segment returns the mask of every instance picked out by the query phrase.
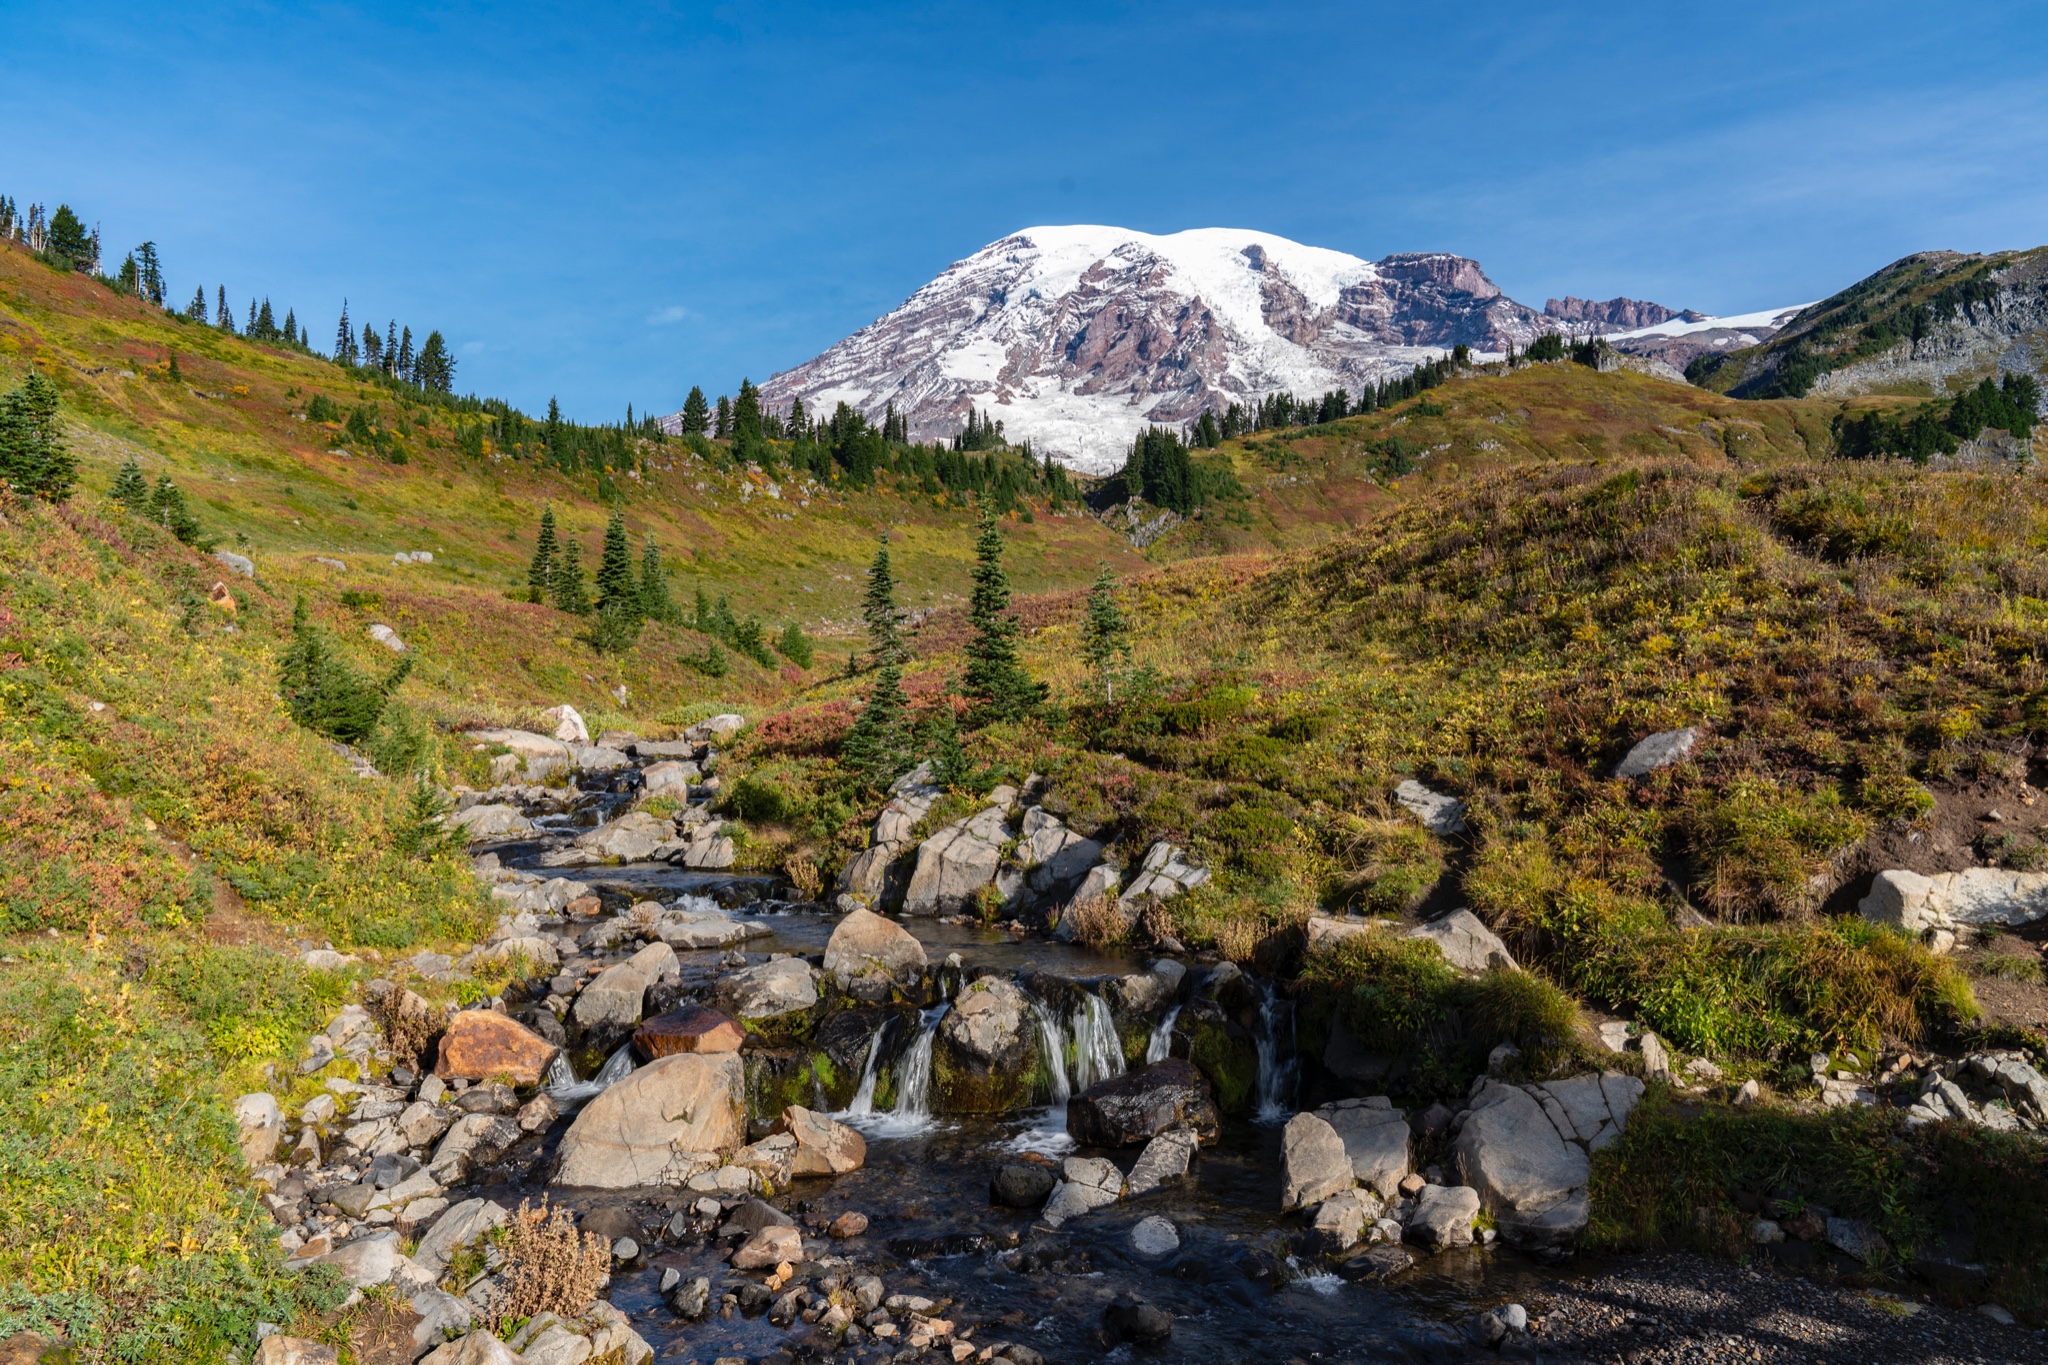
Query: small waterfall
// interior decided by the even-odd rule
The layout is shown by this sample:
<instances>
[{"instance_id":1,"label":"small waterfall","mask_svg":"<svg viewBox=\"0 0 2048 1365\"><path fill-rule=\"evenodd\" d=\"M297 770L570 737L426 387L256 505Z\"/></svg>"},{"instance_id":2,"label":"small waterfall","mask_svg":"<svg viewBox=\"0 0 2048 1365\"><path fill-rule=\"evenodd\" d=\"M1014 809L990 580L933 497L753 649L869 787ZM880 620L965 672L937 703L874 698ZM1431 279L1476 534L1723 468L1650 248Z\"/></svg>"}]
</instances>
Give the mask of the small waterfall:
<instances>
[{"instance_id":1,"label":"small waterfall","mask_svg":"<svg viewBox=\"0 0 2048 1365\"><path fill-rule=\"evenodd\" d=\"M1293 1113L1296 1065L1293 1004L1279 997L1269 982L1263 986L1256 1040L1257 1064L1257 1120L1262 1123L1284 1123Z\"/></svg>"},{"instance_id":2,"label":"small waterfall","mask_svg":"<svg viewBox=\"0 0 2048 1365\"><path fill-rule=\"evenodd\" d=\"M883 1043L892 1019L885 1017L872 1036L866 1055L859 1085L845 1113L846 1116L866 1116L873 1113L873 1099L878 1076L878 1063Z\"/></svg>"},{"instance_id":3,"label":"small waterfall","mask_svg":"<svg viewBox=\"0 0 2048 1365\"><path fill-rule=\"evenodd\" d=\"M938 1024L950 1007L949 1003L942 1003L923 1013L919 1034L910 1046L898 1068L896 1101L891 1112L901 1120L925 1120L929 1118L929 1087L931 1072L933 1043Z\"/></svg>"},{"instance_id":4,"label":"small waterfall","mask_svg":"<svg viewBox=\"0 0 2048 1365\"><path fill-rule=\"evenodd\" d=\"M1171 1008L1151 1034L1148 1044L1145 1060L1147 1065L1169 1059L1173 1030L1182 1006L1176 1005Z\"/></svg>"},{"instance_id":5,"label":"small waterfall","mask_svg":"<svg viewBox=\"0 0 2048 1365\"><path fill-rule=\"evenodd\" d=\"M1065 1061L1067 1039L1051 1009L1041 998L1035 996L1028 997L1037 1025L1040 1053L1048 1075L1052 1105L1062 1110L1073 1093Z\"/></svg>"},{"instance_id":6,"label":"small waterfall","mask_svg":"<svg viewBox=\"0 0 2048 1365\"><path fill-rule=\"evenodd\" d=\"M1098 994L1085 993L1083 1006L1074 1016L1072 1029L1075 1051L1073 1086L1076 1091L1084 1090L1099 1082L1124 1073L1125 1063L1121 1045L1109 1008Z\"/></svg>"},{"instance_id":7,"label":"small waterfall","mask_svg":"<svg viewBox=\"0 0 2048 1365\"><path fill-rule=\"evenodd\" d=\"M636 1068L630 1042L622 1046L609 1057L595 1077L586 1081L576 1080L564 1054L559 1054L550 1067L547 1077L547 1093L559 1103L582 1103L592 1098L629 1074Z\"/></svg>"}]
</instances>

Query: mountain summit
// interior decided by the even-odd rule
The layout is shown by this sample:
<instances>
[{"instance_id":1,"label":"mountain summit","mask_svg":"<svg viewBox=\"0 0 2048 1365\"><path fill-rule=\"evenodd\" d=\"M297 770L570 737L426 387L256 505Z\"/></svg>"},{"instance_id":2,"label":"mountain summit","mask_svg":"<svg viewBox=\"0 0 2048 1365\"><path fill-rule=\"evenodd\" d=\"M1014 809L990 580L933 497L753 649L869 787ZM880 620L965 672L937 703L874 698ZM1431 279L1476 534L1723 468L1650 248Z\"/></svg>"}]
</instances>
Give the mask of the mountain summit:
<instances>
[{"instance_id":1,"label":"mountain summit","mask_svg":"<svg viewBox=\"0 0 2048 1365\"><path fill-rule=\"evenodd\" d=\"M1005 432L1086 471L1118 467L1135 435L1148 424L1176 425L1283 389L1302 396L1376 383L1462 342L1482 354L1524 345L1546 331L1598 334L1681 316L1655 303L1566 301L1543 314L1507 298L1475 261L1446 253L1404 253L1373 261L1252 230L1206 227L1161 236L1106 226L1044 226L1021 230L952 265L889 314L763 386L763 401L779 408L800 397L813 410L843 401L875 420L893 403L915 440L951 438L976 408L1005 423Z\"/></svg>"}]
</instances>

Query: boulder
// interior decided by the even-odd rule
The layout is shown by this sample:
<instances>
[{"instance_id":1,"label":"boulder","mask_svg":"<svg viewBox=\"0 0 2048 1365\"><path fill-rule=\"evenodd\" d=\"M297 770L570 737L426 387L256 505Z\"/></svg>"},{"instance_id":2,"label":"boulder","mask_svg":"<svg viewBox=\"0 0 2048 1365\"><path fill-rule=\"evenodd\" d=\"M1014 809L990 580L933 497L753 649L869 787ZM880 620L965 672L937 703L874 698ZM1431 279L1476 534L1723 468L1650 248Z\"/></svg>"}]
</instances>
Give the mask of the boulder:
<instances>
[{"instance_id":1,"label":"boulder","mask_svg":"<svg viewBox=\"0 0 2048 1365\"><path fill-rule=\"evenodd\" d=\"M646 945L635 952L624 964L641 973L651 985L657 982L677 980L680 975L680 966L675 949L666 941L657 941Z\"/></svg>"},{"instance_id":2,"label":"boulder","mask_svg":"<svg viewBox=\"0 0 2048 1365\"><path fill-rule=\"evenodd\" d=\"M500 1077L517 1088L539 1085L560 1049L511 1018L491 1010L462 1010L451 1018L441 1039L434 1074L444 1080L460 1078L477 1081Z\"/></svg>"},{"instance_id":3,"label":"boulder","mask_svg":"<svg viewBox=\"0 0 2048 1365\"><path fill-rule=\"evenodd\" d=\"M1685 761L1693 750L1699 736L1698 728L1688 727L1683 729L1653 734L1635 744L1617 766L1613 775L1621 779L1637 779L1657 770Z\"/></svg>"},{"instance_id":4,"label":"boulder","mask_svg":"<svg viewBox=\"0 0 2048 1365\"><path fill-rule=\"evenodd\" d=\"M1312 951L1333 946L1348 939L1373 934L1379 927L1378 922L1362 919L1350 920L1319 914L1310 914L1305 927L1307 947Z\"/></svg>"},{"instance_id":5,"label":"boulder","mask_svg":"<svg viewBox=\"0 0 2048 1365\"><path fill-rule=\"evenodd\" d=\"M1448 836L1465 832L1467 827L1463 801L1432 790L1415 780L1409 779L1397 784L1394 790L1395 800L1413 815L1432 833Z\"/></svg>"},{"instance_id":6,"label":"boulder","mask_svg":"<svg viewBox=\"0 0 2048 1365\"><path fill-rule=\"evenodd\" d=\"M992 806L967 819L949 825L918 846L917 861L903 902L905 914L928 915L957 912L967 907L977 892L994 879L1007 835L1003 810Z\"/></svg>"},{"instance_id":7,"label":"boulder","mask_svg":"<svg viewBox=\"0 0 2048 1365\"><path fill-rule=\"evenodd\" d=\"M1312 1250L1326 1254L1336 1254L1348 1250L1359 1241L1366 1227L1379 1217L1383 1203L1371 1192L1360 1188L1340 1192L1322 1202L1315 1210L1309 1242Z\"/></svg>"},{"instance_id":8,"label":"boulder","mask_svg":"<svg viewBox=\"0 0 2048 1365\"><path fill-rule=\"evenodd\" d=\"M878 906L895 899L902 889L908 874L903 857L912 847L907 843L878 841L848 861L842 869L834 889L834 900L843 905Z\"/></svg>"},{"instance_id":9,"label":"boulder","mask_svg":"<svg viewBox=\"0 0 2048 1365\"><path fill-rule=\"evenodd\" d=\"M744 1139L746 1124L744 1067L737 1053L700 1054L687 1053L661 1058L618 1081L590 1101L561 1138L559 1166L552 1182L559 1186L616 1189L681 1183L702 1168L702 1162L688 1159L696 1154L735 1151Z\"/></svg>"},{"instance_id":10,"label":"boulder","mask_svg":"<svg viewBox=\"0 0 2048 1365\"><path fill-rule=\"evenodd\" d=\"M1461 908L1410 931L1406 937L1428 939L1436 943L1445 959L1461 971L1479 973L1491 969L1517 970L1517 966L1502 940L1467 909Z\"/></svg>"},{"instance_id":11,"label":"boulder","mask_svg":"<svg viewBox=\"0 0 2048 1365\"><path fill-rule=\"evenodd\" d=\"M502 939L478 949L474 960L483 963L499 963L523 959L533 970L536 976L552 973L559 965L559 952L553 941L538 935L522 935Z\"/></svg>"},{"instance_id":12,"label":"boulder","mask_svg":"<svg viewBox=\"0 0 2048 1365\"><path fill-rule=\"evenodd\" d=\"M1054 1228L1088 1211L1116 1202L1125 1188L1122 1174L1111 1161L1100 1158L1068 1157L1062 1163L1062 1180L1053 1190L1040 1215L1048 1225Z\"/></svg>"},{"instance_id":13,"label":"boulder","mask_svg":"<svg viewBox=\"0 0 2048 1365\"><path fill-rule=\"evenodd\" d=\"M797 1264L804 1259L800 1232L795 1227L770 1225L752 1234L733 1254L730 1265L737 1270L773 1268L781 1263Z\"/></svg>"},{"instance_id":14,"label":"boulder","mask_svg":"<svg viewBox=\"0 0 2048 1365\"><path fill-rule=\"evenodd\" d=\"M585 986L576 999L572 1012L577 1023L587 1031L606 1027L631 1028L641 1021L648 978L629 963L621 963L609 968Z\"/></svg>"},{"instance_id":15,"label":"boulder","mask_svg":"<svg viewBox=\"0 0 2048 1365\"><path fill-rule=\"evenodd\" d=\"M1414 1208L1406 1225L1405 1234L1408 1239L1436 1249L1472 1244L1472 1224L1481 1208L1480 1192L1467 1186L1445 1186L1428 1184L1417 1194Z\"/></svg>"},{"instance_id":16,"label":"boulder","mask_svg":"<svg viewBox=\"0 0 2048 1365\"><path fill-rule=\"evenodd\" d=\"M462 829L471 841L512 838L534 832L532 822L515 806L507 804L482 804L472 806L449 817L446 822L450 827Z\"/></svg>"},{"instance_id":17,"label":"boulder","mask_svg":"<svg viewBox=\"0 0 2048 1365\"><path fill-rule=\"evenodd\" d=\"M274 1158L286 1124L277 1098L266 1092L255 1092L239 1097L234 1106L234 1115L238 1130L238 1144L247 1163L253 1168L269 1164Z\"/></svg>"},{"instance_id":18,"label":"boulder","mask_svg":"<svg viewBox=\"0 0 2048 1365\"><path fill-rule=\"evenodd\" d=\"M408 648L395 630L387 624L381 623L370 624L367 632L370 638L395 653L406 653Z\"/></svg>"},{"instance_id":19,"label":"boulder","mask_svg":"<svg viewBox=\"0 0 2048 1365\"><path fill-rule=\"evenodd\" d=\"M411 1258L424 1272L438 1280L457 1250L472 1243L506 1221L509 1215L503 1207L492 1201L476 1198L456 1204L445 1211L419 1241Z\"/></svg>"},{"instance_id":20,"label":"boulder","mask_svg":"<svg viewBox=\"0 0 2048 1365\"><path fill-rule=\"evenodd\" d=\"M1585 1223L1565 1227L1582 1208L1591 1165L1583 1148L1564 1139L1537 1099L1520 1087L1484 1081L1451 1148L1451 1164L1495 1216L1504 1240L1524 1245L1554 1245L1576 1234ZM1544 1219L1539 1215L1565 1205L1559 1218Z\"/></svg>"},{"instance_id":21,"label":"boulder","mask_svg":"<svg viewBox=\"0 0 2048 1365\"><path fill-rule=\"evenodd\" d=\"M632 1040L641 1056L649 1061L680 1053L727 1053L739 1051L745 1037L744 1029L724 1013L699 1005L686 1004L678 1008L648 1020L634 1032Z\"/></svg>"},{"instance_id":22,"label":"boulder","mask_svg":"<svg viewBox=\"0 0 2048 1365\"><path fill-rule=\"evenodd\" d=\"M1159 1215L1151 1215L1142 1219L1130 1230L1129 1241L1132 1250L1140 1257L1151 1260L1161 1259L1178 1251L1181 1244L1177 1229L1171 1221Z\"/></svg>"},{"instance_id":23,"label":"boulder","mask_svg":"<svg viewBox=\"0 0 2048 1365\"><path fill-rule=\"evenodd\" d=\"M386 1283L391 1279L401 1257L397 1232L393 1230L373 1233L305 1263L332 1267L357 1288L369 1288Z\"/></svg>"},{"instance_id":24,"label":"boulder","mask_svg":"<svg viewBox=\"0 0 2048 1365\"><path fill-rule=\"evenodd\" d=\"M732 973L721 980L715 990L716 999L727 1013L740 1020L771 1018L809 1009L818 1003L816 972L800 958L791 957L766 962Z\"/></svg>"},{"instance_id":25,"label":"boulder","mask_svg":"<svg viewBox=\"0 0 2048 1365\"><path fill-rule=\"evenodd\" d=\"M1201 1139L1214 1139L1219 1129L1219 1114L1206 1079L1190 1061L1170 1057L1140 1070L1105 1080L1070 1098L1067 1108L1067 1129L1077 1142L1091 1146L1128 1146L1143 1143L1169 1129L1182 1129Z\"/></svg>"},{"instance_id":26,"label":"boulder","mask_svg":"<svg viewBox=\"0 0 2048 1365\"><path fill-rule=\"evenodd\" d=\"M771 936L774 931L766 925L753 921L739 921L716 909L688 909L676 908L663 913L654 927L659 939L679 951L701 950L731 947L750 938Z\"/></svg>"},{"instance_id":27,"label":"boulder","mask_svg":"<svg viewBox=\"0 0 2048 1365\"><path fill-rule=\"evenodd\" d=\"M339 1347L306 1339L287 1336L281 1333L273 1333L259 1342L253 1358L255 1365L339 1365ZM20 1357L24 1362L35 1357Z\"/></svg>"},{"instance_id":28,"label":"boulder","mask_svg":"<svg viewBox=\"0 0 2048 1365\"><path fill-rule=\"evenodd\" d=\"M1899 869L1880 872L1859 908L1864 917L1915 934L1930 931L1954 932L1962 926L2022 925L2048 916L2048 872L2022 872L1996 868L1976 867L1957 872L1926 876Z\"/></svg>"},{"instance_id":29,"label":"boulder","mask_svg":"<svg viewBox=\"0 0 2048 1365\"><path fill-rule=\"evenodd\" d=\"M1198 1145L1195 1135L1180 1129L1170 1129L1159 1134L1148 1142L1131 1168L1127 1180L1127 1193L1132 1199L1161 1187L1169 1180L1178 1179L1186 1175Z\"/></svg>"},{"instance_id":30,"label":"boulder","mask_svg":"<svg viewBox=\"0 0 2048 1365\"><path fill-rule=\"evenodd\" d=\"M1171 1338L1173 1330L1173 1316L1165 1310L1126 1294L1119 1296L1103 1309L1104 1330L1111 1340L1125 1342L1145 1347L1161 1346Z\"/></svg>"},{"instance_id":31,"label":"boulder","mask_svg":"<svg viewBox=\"0 0 2048 1365\"><path fill-rule=\"evenodd\" d=\"M698 780L700 774L695 762L670 759L651 764L642 770L642 792L646 797L665 796L680 800L687 800L690 785Z\"/></svg>"},{"instance_id":32,"label":"boulder","mask_svg":"<svg viewBox=\"0 0 2048 1365\"><path fill-rule=\"evenodd\" d=\"M840 1175L859 1169L865 1162L865 1141L859 1132L824 1115L800 1106L791 1106L783 1110L774 1131L794 1137L796 1145L791 1169L795 1176Z\"/></svg>"},{"instance_id":33,"label":"boulder","mask_svg":"<svg viewBox=\"0 0 2048 1365\"><path fill-rule=\"evenodd\" d=\"M1119 904L1128 916L1135 915L1147 901L1161 901L1204 884L1211 878L1208 870L1188 863L1183 849L1162 840L1151 846L1142 862L1138 873L1119 896Z\"/></svg>"},{"instance_id":34,"label":"boulder","mask_svg":"<svg viewBox=\"0 0 2048 1365\"><path fill-rule=\"evenodd\" d=\"M1104 847L1098 841L1081 836L1041 807L1034 806L1025 812L1020 828L1021 837L1014 853L1018 863L1027 870L1027 883L1033 891L1041 895L1063 894L1077 884L1100 859Z\"/></svg>"},{"instance_id":35,"label":"boulder","mask_svg":"<svg viewBox=\"0 0 2048 1365\"><path fill-rule=\"evenodd\" d=\"M1121 885L1121 871L1109 863L1098 863L1085 874L1081 881L1065 899L1067 906L1089 904L1116 896ZM1075 937L1075 927L1071 916L1062 914L1054 929L1054 939L1063 942L1071 942Z\"/></svg>"},{"instance_id":36,"label":"boulder","mask_svg":"<svg viewBox=\"0 0 2048 1365\"><path fill-rule=\"evenodd\" d=\"M1036 1045L1035 1035L1025 1027L1028 1007L1024 994L1014 982L1000 977L982 977L961 991L939 1026L940 1039L961 1058L981 1068L1028 1066Z\"/></svg>"},{"instance_id":37,"label":"boulder","mask_svg":"<svg viewBox=\"0 0 2048 1365\"><path fill-rule=\"evenodd\" d=\"M442 1345L421 1359L418 1365L524 1365L523 1359L488 1330L478 1330Z\"/></svg>"},{"instance_id":38,"label":"boulder","mask_svg":"<svg viewBox=\"0 0 2048 1365\"><path fill-rule=\"evenodd\" d=\"M575 839L575 846L599 857L628 863L650 860L662 844L675 837L675 829L672 823L643 811L632 811L586 832Z\"/></svg>"},{"instance_id":39,"label":"boulder","mask_svg":"<svg viewBox=\"0 0 2048 1365\"><path fill-rule=\"evenodd\" d=\"M1009 1162L1001 1166L992 1180L990 1194L991 1202L1001 1207L1035 1209L1044 1204L1058 1182L1058 1176L1051 1167L1035 1162Z\"/></svg>"},{"instance_id":40,"label":"boulder","mask_svg":"<svg viewBox=\"0 0 2048 1365\"><path fill-rule=\"evenodd\" d=\"M591 737L583 718L572 705L562 704L544 711L543 715L553 726L553 735L556 740L569 744L586 745L591 744Z\"/></svg>"},{"instance_id":41,"label":"boulder","mask_svg":"<svg viewBox=\"0 0 2048 1365\"><path fill-rule=\"evenodd\" d=\"M744 716L734 713L721 713L689 726L684 733L684 738L694 743L712 743L721 742L745 727L746 721Z\"/></svg>"},{"instance_id":42,"label":"boulder","mask_svg":"<svg viewBox=\"0 0 2048 1365\"><path fill-rule=\"evenodd\" d=\"M493 1161L522 1136L522 1131L515 1120L494 1113L472 1112L455 1119L435 1149L429 1168L435 1179L444 1184L457 1183L476 1169ZM369 1149L374 1152L384 1144L379 1143Z\"/></svg>"},{"instance_id":43,"label":"boulder","mask_svg":"<svg viewBox=\"0 0 2048 1365\"><path fill-rule=\"evenodd\" d=\"M211 553L214 560L237 574L253 579L255 571L253 560L247 556L227 550L216 550Z\"/></svg>"},{"instance_id":44,"label":"boulder","mask_svg":"<svg viewBox=\"0 0 2048 1365\"><path fill-rule=\"evenodd\" d=\"M1307 1112L1296 1114L1283 1129L1281 1158L1283 1179L1281 1211L1315 1205L1353 1186L1355 1180L1351 1161L1341 1137L1329 1121Z\"/></svg>"},{"instance_id":45,"label":"boulder","mask_svg":"<svg viewBox=\"0 0 2048 1365\"><path fill-rule=\"evenodd\" d=\"M1368 1099L1346 1099L1322 1106L1316 1113L1340 1135L1356 1181L1375 1190L1384 1199L1394 1199L1401 1179L1408 1174L1411 1130L1402 1111L1392 1108L1382 1095Z\"/></svg>"},{"instance_id":46,"label":"boulder","mask_svg":"<svg viewBox=\"0 0 2048 1365\"><path fill-rule=\"evenodd\" d=\"M863 908L848 913L836 926L826 946L822 969L845 983L875 970L895 981L911 981L927 967L927 957L920 942L900 925Z\"/></svg>"}]
</instances>

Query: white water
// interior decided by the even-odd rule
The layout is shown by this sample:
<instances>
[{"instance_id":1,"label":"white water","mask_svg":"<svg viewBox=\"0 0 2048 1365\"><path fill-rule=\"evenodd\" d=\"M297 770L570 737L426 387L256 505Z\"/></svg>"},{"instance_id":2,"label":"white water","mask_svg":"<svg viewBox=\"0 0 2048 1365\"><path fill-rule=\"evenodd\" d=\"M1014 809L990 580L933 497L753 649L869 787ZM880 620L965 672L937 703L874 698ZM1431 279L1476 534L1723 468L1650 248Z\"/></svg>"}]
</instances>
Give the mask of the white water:
<instances>
[{"instance_id":1,"label":"white water","mask_svg":"<svg viewBox=\"0 0 2048 1365\"><path fill-rule=\"evenodd\" d=\"M1085 1090L1101 1081L1124 1074L1125 1064L1122 1049L1108 1006L1097 994L1085 993L1083 1006L1074 1016L1072 1027L1075 1052L1075 1060L1072 1084L1076 1092Z\"/></svg>"},{"instance_id":2,"label":"white water","mask_svg":"<svg viewBox=\"0 0 2048 1365\"><path fill-rule=\"evenodd\" d=\"M878 1074L878 1060L890 1020L886 1019L872 1036L865 1060L860 1083L843 1117L868 1116L873 1113L873 1100Z\"/></svg>"},{"instance_id":3,"label":"white water","mask_svg":"<svg viewBox=\"0 0 2048 1365\"><path fill-rule=\"evenodd\" d=\"M1182 1006L1174 1005L1151 1033L1144 1062L1149 1065L1169 1059L1173 1030Z\"/></svg>"},{"instance_id":4,"label":"white water","mask_svg":"<svg viewBox=\"0 0 2048 1365\"><path fill-rule=\"evenodd\" d=\"M918 1034L896 1065L896 1101L887 1113L873 1113L872 1069L881 1030L871 1047L869 1061L862 1080L868 1109L860 1111L851 1106L839 1118L868 1136L876 1138L904 1138L930 1132L936 1126L929 1110L929 1091L934 1036L939 1023L950 1008L950 1003L943 1003L923 1012ZM861 1104L861 1095L857 1092L854 1105Z\"/></svg>"},{"instance_id":5,"label":"white water","mask_svg":"<svg viewBox=\"0 0 2048 1365\"><path fill-rule=\"evenodd\" d=\"M565 1053L558 1053L547 1074L547 1093L560 1104L584 1103L631 1073L635 1068L631 1043L622 1046L609 1057L595 1077L586 1081L577 1081Z\"/></svg>"},{"instance_id":6,"label":"white water","mask_svg":"<svg viewBox=\"0 0 2048 1365\"><path fill-rule=\"evenodd\" d=\"M1066 1037L1050 1008L1042 999L1032 995L1029 1002L1037 1024L1040 1053L1048 1074L1052 1105L1062 1111L1072 1092L1065 1061Z\"/></svg>"},{"instance_id":7,"label":"white water","mask_svg":"<svg viewBox=\"0 0 2048 1365\"><path fill-rule=\"evenodd\" d=\"M1284 1123L1292 1116L1296 1063L1294 1041L1293 1004L1281 1000L1269 984L1263 988L1256 1042L1258 1068L1256 1120L1261 1123ZM1285 1031L1284 1047L1281 1036Z\"/></svg>"}]
</instances>

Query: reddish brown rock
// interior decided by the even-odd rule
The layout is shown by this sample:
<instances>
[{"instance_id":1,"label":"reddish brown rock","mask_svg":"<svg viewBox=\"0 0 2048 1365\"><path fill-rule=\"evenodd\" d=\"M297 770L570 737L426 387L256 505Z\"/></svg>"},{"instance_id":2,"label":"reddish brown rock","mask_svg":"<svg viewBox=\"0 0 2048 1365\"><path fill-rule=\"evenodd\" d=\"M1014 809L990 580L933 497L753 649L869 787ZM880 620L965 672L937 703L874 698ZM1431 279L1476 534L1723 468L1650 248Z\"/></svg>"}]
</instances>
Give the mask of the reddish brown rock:
<instances>
[{"instance_id":1,"label":"reddish brown rock","mask_svg":"<svg viewBox=\"0 0 2048 1365\"><path fill-rule=\"evenodd\" d=\"M475 1080L503 1078L515 1087L537 1085L560 1050L515 1020L490 1010L465 1010L451 1017L441 1041L434 1074L444 1080L460 1078Z\"/></svg>"},{"instance_id":2,"label":"reddish brown rock","mask_svg":"<svg viewBox=\"0 0 2048 1365\"><path fill-rule=\"evenodd\" d=\"M640 1054L648 1060L683 1053L739 1052L745 1037L744 1029L727 1015L701 1005L687 1004L643 1022L633 1035L633 1041Z\"/></svg>"},{"instance_id":3,"label":"reddish brown rock","mask_svg":"<svg viewBox=\"0 0 2048 1365\"><path fill-rule=\"evenodd\" d=\"M563 911L567 916L575 918L591 918L601 913L601 902L598 896L591 894L578 897L566 903Z\"/></svg>"},{"instance_id":4,"label":"reddish brown rock","mask_svg":"<svg viewBox=\"0 0 2048 1365\"><path fill-rule=\"evenodd\" d=\"M793 1136L796 1144L792 1159L792 1174L798 1176L843 1174L861 1168L865 1158L865 1141L857 1130L801 1106L791 1106L785 1109L775 1125L775 1133Z\"/></svg>"},{"instance_id":5,"label":"reddish brown rock","mask_svg":"<svg viewBox=\"0 0 2048 1365\"><path fill-rule=\"evenodd\" d=\"M828 1235L836 1239L845 1239L860 1236L866 1231L869 1224L868 1217L863 1213L856 1211L847 1211L831 1221L827 1228Z\"/></svg>"}]
</instances>

